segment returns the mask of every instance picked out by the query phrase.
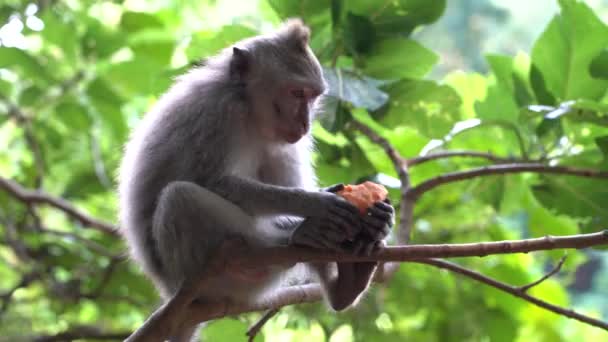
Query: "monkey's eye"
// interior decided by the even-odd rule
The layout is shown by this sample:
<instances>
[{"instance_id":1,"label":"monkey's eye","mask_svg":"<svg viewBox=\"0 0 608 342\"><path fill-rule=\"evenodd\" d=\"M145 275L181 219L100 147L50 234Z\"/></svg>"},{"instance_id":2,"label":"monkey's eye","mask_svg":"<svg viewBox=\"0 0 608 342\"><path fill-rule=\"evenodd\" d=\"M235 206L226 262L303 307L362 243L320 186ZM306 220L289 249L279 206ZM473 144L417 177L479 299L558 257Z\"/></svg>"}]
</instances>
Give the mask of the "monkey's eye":
<instances>
[{"instance_id":1,"label":"monkey's eye","mask_svg":"<svg viewBox=\"0 0 608 342\"><path fill-rule=\"evenodd\" d=\"M291 91L291 95L297 98L298 98L302 99L306 97L306 92L302 89L294 89L292 90Z\"/></svg>"}]
</instances>

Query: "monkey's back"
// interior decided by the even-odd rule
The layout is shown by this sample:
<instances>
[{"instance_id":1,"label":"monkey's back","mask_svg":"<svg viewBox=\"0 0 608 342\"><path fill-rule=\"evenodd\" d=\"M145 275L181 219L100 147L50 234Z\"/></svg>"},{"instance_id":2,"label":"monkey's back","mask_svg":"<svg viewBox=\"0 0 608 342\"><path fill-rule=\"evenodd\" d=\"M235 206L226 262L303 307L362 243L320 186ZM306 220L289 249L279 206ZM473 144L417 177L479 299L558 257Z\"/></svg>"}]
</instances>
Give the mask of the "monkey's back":
<instances>
[{"instance_id":1,"label":"monkey's back","mask_svg":"<svg viewBox=\"0 0 608 342\"><path fill-rule=\"evenodd\" d=\"M228 137L217 134L224 119L215 112L217 104L206 100L215 98L205 92L212 86L187 80L176 83L145 116L133 132L125 150L120 169L119 188L121 231L129 246L132 256L159 287L165 292L162 271L152 235L152 224L158 198L163 189L172 181L185 181L200 182L206 180L211 181L220 174L225 163L223 150L228 148Z\"/></svg>"}]
</instances>

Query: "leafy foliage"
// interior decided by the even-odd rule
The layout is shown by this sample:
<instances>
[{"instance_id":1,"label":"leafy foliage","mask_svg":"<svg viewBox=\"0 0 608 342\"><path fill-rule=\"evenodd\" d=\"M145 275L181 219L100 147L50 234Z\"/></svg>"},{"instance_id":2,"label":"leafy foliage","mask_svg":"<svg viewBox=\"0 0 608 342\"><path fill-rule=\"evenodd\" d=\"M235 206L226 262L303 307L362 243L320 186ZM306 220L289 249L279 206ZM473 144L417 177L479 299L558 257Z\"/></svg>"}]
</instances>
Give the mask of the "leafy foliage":
<instances>
[{"instance_id":1,"label":"leafy foliage","mask_svg":"<svg viewBox=\"0 0 608 342\"><path fill-rule=\"evenodd\" d=\"M322 185L373 179L390 187L393 200L399 199L397 174L382 150L350 126L353 118L368 124L407 158L445 150L474 150L525 161L538 160L556 164L608 170L608 27L584 1L559 0L560 10L535 43L530 55L488 55L489 74L453 72L440 81L425 78L438 62L438 55L412 38L412 32L439 19L446 6L447 0L351 1L261 1L256 17L231 15L239 10L235 4L227 15L215 1L189 3L161 1L143 6L137 1L42 1L36 13L28 2L13 0L0 3L0 20L9 28L27 24L18 34L0 36L0 176L63 198L95 217L114 223L117 210L114 176L128 132L177 75L204 58L241 39L264 31L284 18L300 16L313 28L312 46L324 66L330 89L323 115L313 129L318 142L317 167ZM30 207L0 190L0 340L18 340L28 336L50 335L90 324L106 331L129 331L137 327L160 301L151 286L136 268L121 257L125 247L117 237L84 226L50 207ZM338 315L317 304L286 308L266 326L258 340L402 341L484 340L501 341L532 340L600 340L603 332L539 309L497 291L424 266L405 264L386 288L378 285L357 309ZM422 197L417 205L413 241L417 243L467 242L594 231L608 227L606 186L597 180L523 174L482 178L443 186ZM605 293L605 254L572 251L561 275L534 288L534 294L554 304L573 305L591 315L608 315ZM562 254L553 252L458 261L514 285L535 281ZM437 174L484 165L487 161L467 158L442 159L411 168L414 185ZM258 315L249 315L239 320L227 319L209 324L202 335L212 341L232 341L243 336L247 324ZM11 43L22 33L26 48ZM592 277L597 285L580 285L584 277ZM208 21L201 23L193 13L201 13ZM592 305L582 299L595 295Z\"/></svg>"}]
</instances>

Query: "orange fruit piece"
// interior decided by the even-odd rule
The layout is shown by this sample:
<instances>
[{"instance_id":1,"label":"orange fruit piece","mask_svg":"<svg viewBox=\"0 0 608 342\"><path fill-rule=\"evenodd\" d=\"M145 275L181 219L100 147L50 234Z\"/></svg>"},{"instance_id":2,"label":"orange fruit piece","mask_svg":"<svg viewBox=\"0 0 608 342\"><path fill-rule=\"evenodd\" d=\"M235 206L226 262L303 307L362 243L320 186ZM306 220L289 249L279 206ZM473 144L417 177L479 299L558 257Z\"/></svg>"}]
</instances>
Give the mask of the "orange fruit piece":
<instances>
[{"instance_id":1,"label":"orange fruit piece","mask_svg":"<svg viewBox=\"0 0 608 342\"><path fill-rule=\"evenodd\" d=\"M376 202L383 201L387 198L388 192L384 186L373 182L367 181L358 185L345 185L344 189L336 193L343 197L357 207L361 214L365 214L368 208L372 206Z\"/></svg>"}]
</instances>

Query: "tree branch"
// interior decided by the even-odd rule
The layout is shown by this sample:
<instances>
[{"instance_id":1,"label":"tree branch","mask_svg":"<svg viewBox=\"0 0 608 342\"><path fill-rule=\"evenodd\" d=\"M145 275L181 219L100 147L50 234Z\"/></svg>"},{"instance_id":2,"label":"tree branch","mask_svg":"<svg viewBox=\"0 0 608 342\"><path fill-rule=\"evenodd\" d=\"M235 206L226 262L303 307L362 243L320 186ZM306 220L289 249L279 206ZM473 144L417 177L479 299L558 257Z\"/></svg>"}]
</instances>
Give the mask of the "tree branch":
<instances>
[{"instance_id":1,"label":"tree branch","mask_svg":"<svg viewBox=\"0 0 608 342\"><path fill-rule=\"evenodd\" d=\"M32 340L38 342L56 342L79 340L83 339L92 340L111 340L109 341L123 340L129 336L129 332L105 332L98 328L93 326L78 326L54 335L38 336L33 338Z\"/></svg>"},{"instance_id":2,"label":"tree branch","mask_svg":"<svg viewBox=\"0 0 608 342\"><path fill-rule=\"evenodd\" d=\"M542 277L535 281L529 284L518 287L518 291L519 290L523 292L526 292L533 287L538 285L540 284L552 276L558 273L561 269L567 257L568 256L564 255L557 264L553 267L551 271L547 273Z\"/></svg>"},{"instance_id":3,"label":"tree branch","mask_svg":"<svg viewBox=\"0 0 608 342\"><path fill-rule=\"evenodd\" d=\"M515 164L507 164L486 166L469 170L443 174L425 181L414 187L410 190L410 195L416 198L424 193L444 184L465 180L481 176L528 172L569 175L591 178L608 179L608 172L562 166L550 166L542 164L527 164L517 163Z\"/></svg>"},{"instance_id":4,"label":"tree branch","mask_svg":"<svg viewBox=\"0 0 608 342\"><path fill-rule=\"evenodd\" d=\"M526 162L523 160L519 160L516 158L507 158L499 157L491 153L482 152L474 151L442 151L444 152L439 152L407 159L406 162L409 167L422 164L431 161L441 159L451 158L458 157L465 157L480 158L485 159L491 162L500 164L505 163L522 162Z\"/></svg>"},{"instance_id":5,"label":"tree branch","mask_svg":"<svg viewBox=\"0 0 608 342\"><path fill-rule=\"evenodd\" d=\"M305 302L316 301L321 298L321 292L318 285L295 286L277 290L273 297L260 304L246 305L224 302L201 302L197 300L199 294L211 277L210 274L221 275L226 269L237 270L250 269L257 265L269 265L292 264L299 262L323 262L338 261L343 262L388 261L413 261L420 262L420 258L477 256L545 250L560 248L581 248L608 244L608 230L602 232L569 236L555 237L548 236L541 238L521 240L465 244L423 245L415 245L388 247L371 256L359 256L294 247L275 247L258 250L249 250L245 247L239 248L240 253L232 253L229 259L221 255L215 258L216 263L209 266L211 270L203 277L190 283L184 284L175 296L159 309L130 337L127 341L161 341L172 335L179 327L192 325L205 321L233 314L277 308L287 305ZM526 295L524 291L515 289Z\"/></svg>"},{"instance_id":6,"label":"tree branch","mask_svg":"<svg viewBox=\"0 0 608 342\"><path fill-rule=\"evenodd\" d=\"M260 331L265 324L280 311L280 308L273 308L268 310L267 310L257 322L250 327L246 333L246 336L248 336L248 340L249 342L253 342L256 336Z\"/></svg>"},{"instance_id":7,"label":"tree branch","mask_svg":"<svg viewBox=\"0 0 608 342\"><path fill-rule=\"evenodd\" d=\"M0 187L17 199L27 204L46 204L62 211L67 215L77 220L84 226L90 227L105 233L116 236L118 235L117 228L109 223L96 219L74 207L71 203L59 197L55 197L45 193L40 190L31 190L24 188L14 181L1 177L0 178Z\"/></svg>"},{"instance_id":8,"label":"tree branch","mask_svg":"<svg viewBox=\"0 0 608 342\"><path fill-rule=\"evenodd\" d=\"M608 331L608 323L576 312L570 309L559 307L527 294L525 287L517 287L503 283L499 281L472 270L465 268L454 263L443 260L435 259L413 260L417 263L427 264L454 272L488 285L522 299L544 309L591 325Z\"/></svg>"}]
</instances>

